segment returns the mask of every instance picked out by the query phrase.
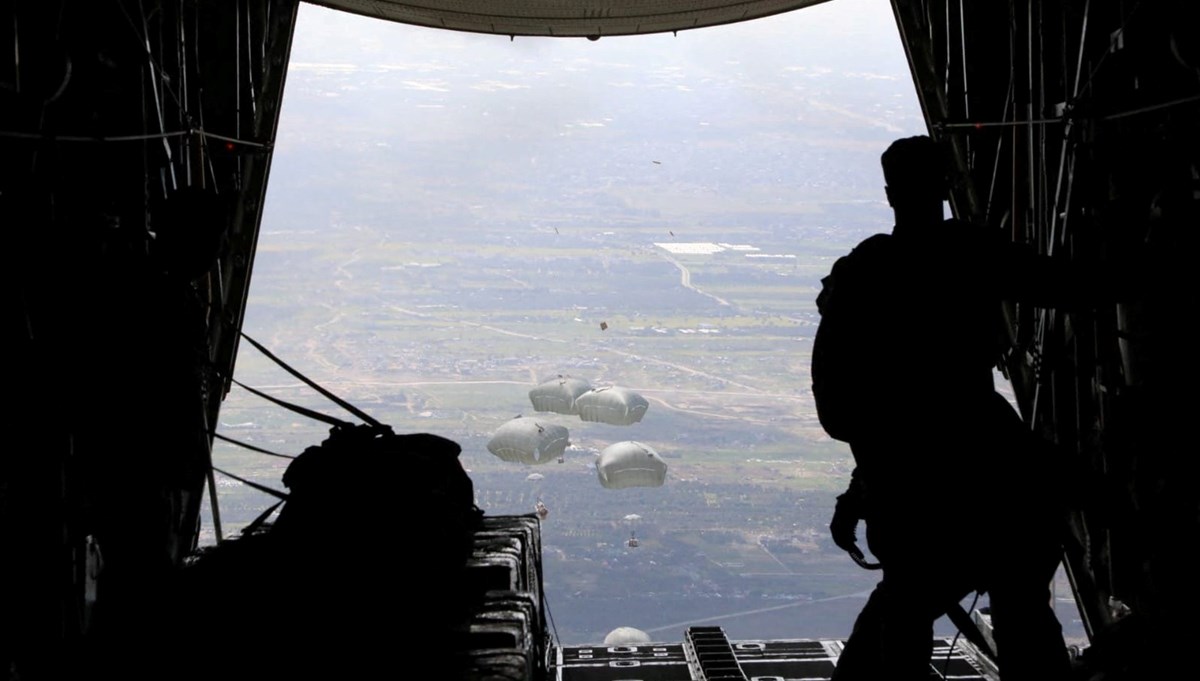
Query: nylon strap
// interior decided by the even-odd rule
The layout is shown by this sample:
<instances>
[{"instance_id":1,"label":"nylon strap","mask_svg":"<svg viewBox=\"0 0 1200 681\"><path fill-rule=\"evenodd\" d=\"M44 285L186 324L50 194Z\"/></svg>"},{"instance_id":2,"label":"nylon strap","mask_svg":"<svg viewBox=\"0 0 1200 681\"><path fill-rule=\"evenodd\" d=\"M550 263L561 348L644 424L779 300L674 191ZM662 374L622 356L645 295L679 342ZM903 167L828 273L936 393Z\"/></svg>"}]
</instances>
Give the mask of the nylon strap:
<instances>
[{"instance_id":1,"label":"nylon strap","mask_svg":"<svg viewBox=\"0 0 1200 681\"><path fill-rule=\"evenodd\" d=\"M243 442L227 437L213 431L211 435L216 438L235 445L271 456L290 459L295 459L297 456L278 453L274 452Z\"/></svg>"},{"instance_id":2,"label":"nylon strap","mask_svg":"<svg viewBox=\"0 0 1200 681\"><path fill-rule=\"evenodd\" d=\"M338 428L351 428L354 424L336 418L301 406L290 403L248 386L234 379L230 379L230 381L254 394L292 411L326 423Z\"/></svg>"},{"instance_id":3,"label":"nylon strap","mask_svg":"<svg viewBox=\"0 0 1200 681\"><path fill-rule=\"evenodd\" d=\"M255 489L263 492L282 500L286 500L290 497L287 493L281 492L238 476L221 469L214 466L211 469L228 477L243 483Z\"/></svg>"},{"instance_id":4,"label":"nylon strap","mask_svg":"<svg viewBox=\"0 0 1200 681\"><path fill-rule=\"evenodd\" d=\"M240 335L265 355L286 371L326 397L359 418L366 423L376 427L382 427L383 424L343 399L335 395L302 374L277 357L256 341L240 330Z\"/></svg>"}]
</instances>

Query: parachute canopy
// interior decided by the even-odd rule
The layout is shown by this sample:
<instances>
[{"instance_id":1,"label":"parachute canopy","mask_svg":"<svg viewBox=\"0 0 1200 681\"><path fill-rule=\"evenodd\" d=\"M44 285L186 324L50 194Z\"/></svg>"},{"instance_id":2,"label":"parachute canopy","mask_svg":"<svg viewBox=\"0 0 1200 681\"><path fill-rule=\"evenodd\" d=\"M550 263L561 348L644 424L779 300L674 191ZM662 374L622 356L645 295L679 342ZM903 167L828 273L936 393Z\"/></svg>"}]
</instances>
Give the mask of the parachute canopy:
<instances>
[{"instance_id":1,"label":"parachute canopy","mask_svg":"<svg viewBox=\"0 0 1200 681\"><path fill-rule=\"evenodd\" d=\"M641 443L633 441L622 441L609 446L599 455L596 465L598 477L603 487L615 489L634 487L661 487L665 482L667 465L655 450Z\"/></svg>"},{"instance_id":2,"label":"parachute canopy","mask_svg":"<svg viewBox=\"0 0 1200 681\"><path fill-rule=\"evenodd\" d=\"M488 451L503 460L528 464L540 464L555 460L563 453L569 441L567 429L562 426L545 422L537 418L517 417L503 424L495 433L488 444Z\"/></svg>"},{"instance_id":3,"label":"parachute canopy","mask_svg":"<svg viewBox=\"0 0 1200 681\"><path fill-rule=\"evenodd\" d=\"M579 414L574 402L579 396L591 390L591 385L583 379L559 376L559 377L542 383L529 392L529 397L535 410L539 412L550 412L571 415Z\"/></svg>"},{"instance_id":4,"label":"parachute canopy","mask_svg":"<svg viewBox=\"0 0 1200 681\"><path fill-rule=\"evenodd\" d=\"M544 479L543 475L539 473L530 473L526 478L527 481L539 481Z\"/></svg>"},{"instance_id":5,"label":"parachute canopy","mask_svg":"<svg viewBox=\"0 0 1200 681\"><path fill-rule=\"evenodd\" d=\"M649 405L648 401L639 394L631 390L614 386L594 389L579 396L574 402L582 421L601 422L614 425L629 425L640 422Z\"/></svg>"},{"instance_id":6,"label":"parachute canopy","mask_svg":"<svg viewBox=\"0 0 1200 681\"><path fill-rule=\"evenodd\" d=\"M605 636L604 643L607 646L630 646L649 643L653 641L646 632L635 628L622 626L615 629Z\"/></svg>"}]
</instances>

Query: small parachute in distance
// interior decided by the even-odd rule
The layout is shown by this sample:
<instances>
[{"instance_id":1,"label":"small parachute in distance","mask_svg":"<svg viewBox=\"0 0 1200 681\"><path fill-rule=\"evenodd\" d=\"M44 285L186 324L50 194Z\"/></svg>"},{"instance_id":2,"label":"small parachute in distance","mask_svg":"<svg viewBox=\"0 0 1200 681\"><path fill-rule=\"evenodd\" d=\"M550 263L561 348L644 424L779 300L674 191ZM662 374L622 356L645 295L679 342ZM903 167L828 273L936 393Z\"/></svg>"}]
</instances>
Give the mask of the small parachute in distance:
<instances>
[{"instance_id":1,"label":"small parachute in distance","mask_svg":"<svg viewBox=\"0 0 1200 681\"><path fill-rule=\"evenodd\" d=\"M529 398L535 410L539 412L549 412L570 415L579 414L574 402L579 396L591 390L591 384L584 379L561 376L541 383L529 392Z\"/></svg>"},{"instance_id":2,"label":"small parachute in distance","mask_svg":"<svg viewBox=\"0 0 1200 681\"><path fill-rule=\"evenodd\" d=\"M613 425L629 425L641 421L649 406L649 402L639 394L627 389L613 386L594 389L579 396L574 402L582 421L601 422Z\"/></svg>"},{"instance_id":3,"label":"small parachute in distance","mask_svg":"<svg viewBox=\"0 0 1200 681\"><path fill-rule=\"evenodd\" d=\"M531 417L517 417L505 423L497 429L487 446L492 454L505 461L529 464L543 464L555 459L562 454L569 443L569 434L567 429L562 426L543 422L539 419Z\"/></svg>"},{"instance_id":4,"label":"small parachute in distance","mask_svg":"<svg viewBox=\"0 0 1200 681\"><path fill-rule=\"evenodd\" d=\"M603 487L611 489L618 489L634 487L658 487L665 483L667 467L666 463L656 451L644 444L633 441L622 441L609 446L600 454L596 465L598 477Z\"/></svg>"},{"instance_id":5,"label":"small parachute in distance","mask_svg":"<svg viewBox=\"0 0 1200 681\"><path fill-rule=\"evenodd\" d=\"M531 473L526 477L526 481L537 482L535 481L540 481L544 479L543 475L539 473Z\"/></svg>"},{"instance_id":6,"label":"small parachute in distance","mask_svg":"<svg viewBox=\"0 0 1200 681\"><path fill-rule=\"evenodd\" d=\"M604 645L609 646L634 646L651 643L652 639L646 632L632 627L622 626L611 631L604 639Z\"/></svg>"}]
</instances>

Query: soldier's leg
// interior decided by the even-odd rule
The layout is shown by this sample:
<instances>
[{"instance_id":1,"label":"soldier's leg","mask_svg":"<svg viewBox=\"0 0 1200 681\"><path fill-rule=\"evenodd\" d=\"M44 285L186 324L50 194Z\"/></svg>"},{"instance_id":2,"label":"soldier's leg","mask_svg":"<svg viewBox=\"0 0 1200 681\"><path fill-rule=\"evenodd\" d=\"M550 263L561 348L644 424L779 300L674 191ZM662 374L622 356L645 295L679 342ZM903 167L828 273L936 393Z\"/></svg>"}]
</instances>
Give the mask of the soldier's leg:
<instances>
[{"instance_id":1,"label":"soldier's leg","mask_svg":"<svg viewBox=\"0 0 1200 681\"><path fill-rule=\"evenodd\" d=\"M882 658L882 600L881 585L877 585L856 619L851 634L846 641L836 663L836 667L831 677L831 681L869 681L882 678L882 670L879 665Z\"/></svg>"},{"instance_id":2,"label":"soldier's leg","mask_svg":"<svg viewBox=\"0 0 1200 681\"><path fill-rule=\"evenodd\" d=\"M990 599L1001 678L1005 681L1063 681L1070 676L1070 662L1061 627L1052 607L1050 584L1054 577L1061 555L1061 549L1054 534L1030 527L1027 531L1009 527L1000 545L1008 558L996 561L998 567L991 577Z\"/></svg>"}]
</instances>

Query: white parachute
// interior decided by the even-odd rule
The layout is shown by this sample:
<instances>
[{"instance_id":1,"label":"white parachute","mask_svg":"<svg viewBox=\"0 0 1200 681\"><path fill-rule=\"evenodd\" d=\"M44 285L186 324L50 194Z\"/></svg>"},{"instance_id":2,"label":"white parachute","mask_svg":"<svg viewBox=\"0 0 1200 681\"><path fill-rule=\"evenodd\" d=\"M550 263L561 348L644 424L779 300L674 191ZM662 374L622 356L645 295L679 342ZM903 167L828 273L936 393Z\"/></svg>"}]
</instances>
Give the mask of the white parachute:
<instances>
[{"instance_id":1,"label":"white parachute","mask_svg":"<svg viewBox=\"0 0 1200 681\"><path fill-rule=\"evenodd\" d=\"M633 441L623 441L611 445L602 451L596 463L597 474L603 487L613 489L636 487L658 487L665 483L667 467L666 463L656 451L644 444Z\"/></svg>"},{"instance_id":2,"label":"white parachute","mask_svg":"<svg viewBox=\"0 0 1200 681\"><path fill-rule=\"evenodd\" d=\"M545 464L560 457L569 443L569 434L567 428L530 417L517 417L503 424L494 434L487 446L490 452L504 461L516 462L528 464Z\"/></svg>"},{"instance_id":3,"label":"white parachute","mask_svg":"<svg viewBox=\"0 0 1200 681\"><path fill-rule=\"evenodd\" d=\"M609 646L633 646L645 644L652 642L651 637L646 632L632 627L623 626L615 629L608 633L604 640L604 645Z\"/></svg>"},{"instance_id":4,"label":"white parachute","mask_svg":"<svg viewBox=\"0 0 1200 681\"><path fill-rule=\"evenodd\" d=\"M601 422L613 425L629 425L641 421L649 406L649 402L639 394L626 388L613 386L593 389L576 398L575 405L582 421Z\"/></svg>"}]
</instances>

